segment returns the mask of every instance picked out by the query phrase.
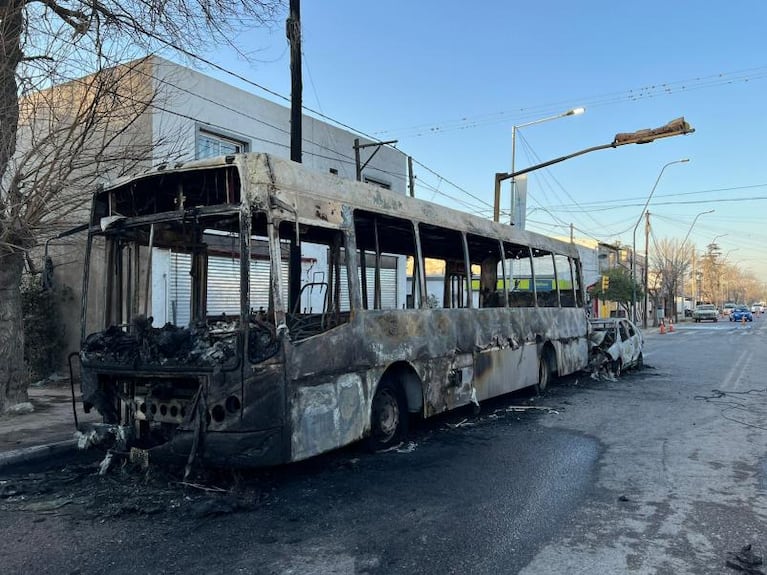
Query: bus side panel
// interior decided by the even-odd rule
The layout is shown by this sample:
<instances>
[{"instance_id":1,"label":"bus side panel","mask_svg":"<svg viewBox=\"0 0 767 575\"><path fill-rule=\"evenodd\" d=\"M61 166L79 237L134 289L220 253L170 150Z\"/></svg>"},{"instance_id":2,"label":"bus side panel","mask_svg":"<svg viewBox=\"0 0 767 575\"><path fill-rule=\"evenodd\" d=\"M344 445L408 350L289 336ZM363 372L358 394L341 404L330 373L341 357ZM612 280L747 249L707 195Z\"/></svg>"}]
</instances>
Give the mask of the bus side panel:
<instances>
[{"instance_id":1,"label":"bus side panel","mask_svg":"<svg viewBox=\"0 0 767 575\"><path fill-rule=\"evenodd\" d=\"M558 376L568 375L583 369L587 366L589 347L588 340L584 337L580 337L569 340L553 342L557 353Z\"/></svg>"},{"instance_id":2,"label":"bus side panel","mask_svg":"<svg viewBox=\"0 0 767 575\"><path fill-rule=\"evenodd\" d=\"M473 384L476 390L476 397L480 401L536 384L538 379L538 352L536 342L526 342L521 347L490 350L476 354Z\"/></svg>"},{"instance_id":3,"label":"bus side panel","mask_svg":"<svg viewBox=\"0 0 767 575\"><path fill-rule=\"evenodd\" d=\"M295 382L291 407L291 446L292 460L297 461L349 444L362 438L369 423L370 404L369 400L370 394L365 392L364 378L357 373L346 373L316 384L309 385L300 381Z\"/></svg>"}]
</instances>

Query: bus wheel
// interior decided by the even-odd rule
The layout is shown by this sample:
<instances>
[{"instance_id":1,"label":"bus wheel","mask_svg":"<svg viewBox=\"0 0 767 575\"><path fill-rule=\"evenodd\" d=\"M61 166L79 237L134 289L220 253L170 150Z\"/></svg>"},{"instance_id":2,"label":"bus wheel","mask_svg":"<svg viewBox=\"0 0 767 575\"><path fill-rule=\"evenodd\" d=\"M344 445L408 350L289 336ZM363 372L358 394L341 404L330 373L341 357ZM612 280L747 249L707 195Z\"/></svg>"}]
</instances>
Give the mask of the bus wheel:
<instances>
[{"instance_id":1,"label":"bus wheel","mask_svg":"<svg viewBox=\"0 0 767 575\"><path fill-rule=\"evenodd\" d=\"M392 381L382 381L378 387L372 402L371 413L371 432L366 443L370 449L376 451L394 446L400 442L407 434L408 420L407 404L401 387Z\"/></svg>"},{"instance_id":2,"label":"bus wheel","mask_svg":"<svg viewBox=\"0 0 767 575\"><path fill-rule=\"evenodd\" d=\"M538 378L538 382L536 386L536 392L539 394L543 393L548 386L551 379L551 371L548 354L544 354L540 359L539 363Z\"/></svg>"}]
</instances>

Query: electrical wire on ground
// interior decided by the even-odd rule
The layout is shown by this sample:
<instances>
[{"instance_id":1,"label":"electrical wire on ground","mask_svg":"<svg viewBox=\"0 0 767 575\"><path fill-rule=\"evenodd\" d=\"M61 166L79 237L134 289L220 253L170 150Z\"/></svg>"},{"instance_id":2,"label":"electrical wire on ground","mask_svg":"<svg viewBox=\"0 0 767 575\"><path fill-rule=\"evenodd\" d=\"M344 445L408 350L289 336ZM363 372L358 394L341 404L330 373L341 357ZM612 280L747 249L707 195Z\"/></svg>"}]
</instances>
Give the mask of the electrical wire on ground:
<instances>
[{"instance_id":1,"label":"electrical wire on ground","mask_svg":"<svg viewBox=\"0 0 767 575\"><path fill-rule=\"evenodd\" d=\"M753 404L732 399L725 400L725 398L736 397L744 397L753 394L758 394L767 395L767 388L762 389L750 389L746 391L725 391L713 389L711 395L697 395L692 398L697 401L703 401L715 405L724 406L720 413L723 418L746 427L763 430L767 430L767 426L750 423L727 415L727 412L738 410L755 416L760 419L764 420L767 415L767 410L755 408ZM760 397L759 401L764 403L764 397Z\"/></svg>"}]
</instances>

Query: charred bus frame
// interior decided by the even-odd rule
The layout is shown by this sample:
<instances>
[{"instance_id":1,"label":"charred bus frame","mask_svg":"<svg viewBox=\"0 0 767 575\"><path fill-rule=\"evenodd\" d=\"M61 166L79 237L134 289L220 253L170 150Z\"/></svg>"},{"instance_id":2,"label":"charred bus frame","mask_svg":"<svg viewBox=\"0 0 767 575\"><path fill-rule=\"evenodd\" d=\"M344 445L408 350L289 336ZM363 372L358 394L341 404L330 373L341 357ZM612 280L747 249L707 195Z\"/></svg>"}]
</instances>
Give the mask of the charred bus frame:
<instances>
[{"instance_id":1,"label":"charred bus frame","mask_svg":"<svg viewBox=\"0 0 767 575\"><path fill-rule=\"evenodd\" d=\"M185 164L117 182L93 195L83 292L81 346L82 398L86 409L97 408L106 424L128 433L130 445L156 459L197 457L213 465L260 466L300 460L365 438L374 447L386 447L403 439L410 414L429 416L528 386L545 387L552 375L565 375L584 368L588 362L587 321L578 252L573 245L368 185L313 172L297 164L265 154L243 154ZM165 253L186 254L188 267L181 273L188 282L188 324L151 316L168 294L167 278L156 262ZM211 302L227 290L214 281L214 259L227 262L234 288L228 306L211 313ZM386 279L397 286L393 296L385 294Z\"/></svg>"}]
</instances>

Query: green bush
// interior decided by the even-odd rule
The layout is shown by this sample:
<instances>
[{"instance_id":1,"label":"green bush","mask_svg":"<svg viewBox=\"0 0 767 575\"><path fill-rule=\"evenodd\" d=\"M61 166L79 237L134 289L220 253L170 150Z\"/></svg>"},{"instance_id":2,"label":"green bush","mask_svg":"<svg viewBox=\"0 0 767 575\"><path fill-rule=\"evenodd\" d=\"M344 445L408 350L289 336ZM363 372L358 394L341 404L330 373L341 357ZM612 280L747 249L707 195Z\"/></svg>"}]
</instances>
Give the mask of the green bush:
<instances>
[{"instance_id":1,"label":"green bush","mask_svg":"<svg viewBox=\"0 0 767 575\"><path fill-rule=\"evenodd\" d=\"M28 276L23 280L21 288L22 306L24 322L24 356L31 374L33 381L43 379L55 373L63 360L66 330L61 319L61 306L65 303L73 300L70 288L42 288L38 277Z\"/></svg>"}]
</instances>

